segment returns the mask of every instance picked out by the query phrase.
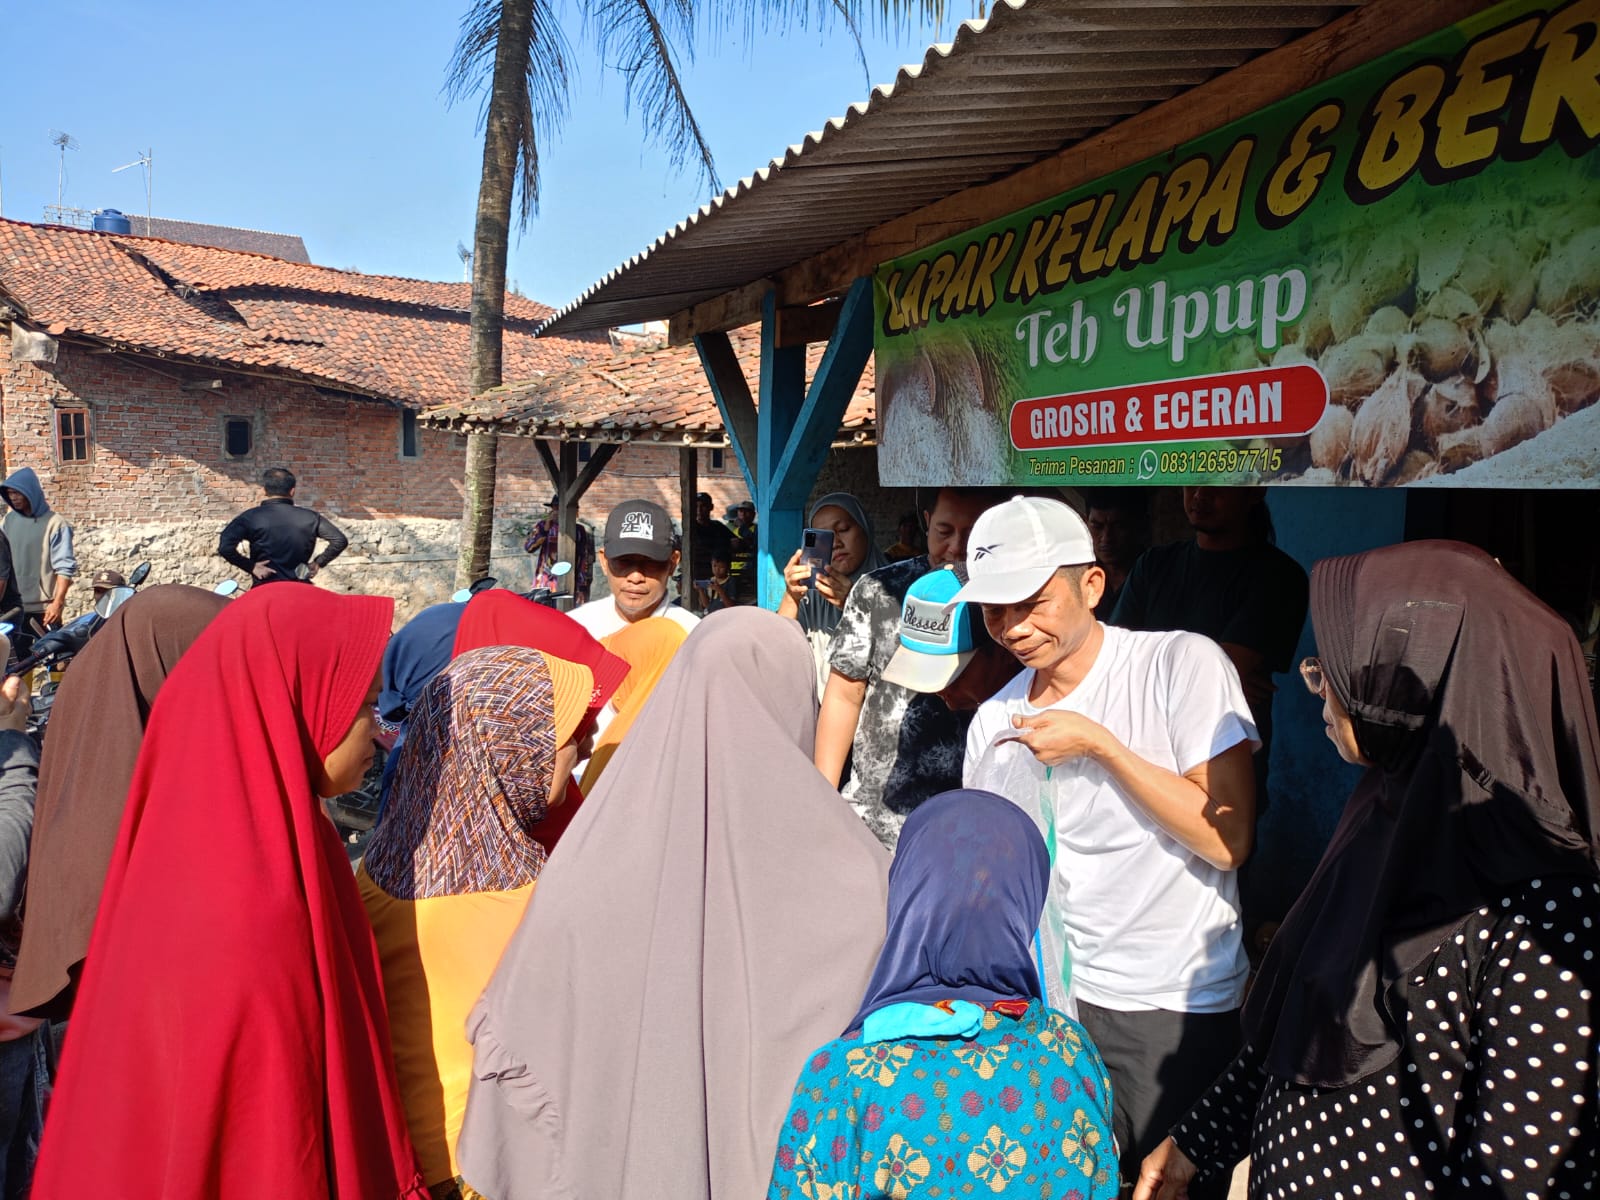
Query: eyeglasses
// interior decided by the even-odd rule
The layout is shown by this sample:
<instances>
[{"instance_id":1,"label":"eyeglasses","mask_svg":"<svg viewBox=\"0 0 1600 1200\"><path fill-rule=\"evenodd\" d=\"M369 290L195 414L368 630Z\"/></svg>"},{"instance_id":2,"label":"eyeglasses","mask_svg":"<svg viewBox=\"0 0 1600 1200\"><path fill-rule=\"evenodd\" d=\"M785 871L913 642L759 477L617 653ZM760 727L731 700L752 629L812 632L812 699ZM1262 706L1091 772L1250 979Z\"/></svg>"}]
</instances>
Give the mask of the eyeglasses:
<instances>
[{"instance_id":1,"label":"eyeglasses","mask_svg":"<svg viewBox=\"0 0 1600 1200\"><path fill-rule=\"evenodd\" d=\"M1299 670L1304 683L1310 693L1320 698L1324 696L1326 685L1326 678L1320 658L1313 655L1302 660L1299 665Z\"/></svg>"}]
</instances>

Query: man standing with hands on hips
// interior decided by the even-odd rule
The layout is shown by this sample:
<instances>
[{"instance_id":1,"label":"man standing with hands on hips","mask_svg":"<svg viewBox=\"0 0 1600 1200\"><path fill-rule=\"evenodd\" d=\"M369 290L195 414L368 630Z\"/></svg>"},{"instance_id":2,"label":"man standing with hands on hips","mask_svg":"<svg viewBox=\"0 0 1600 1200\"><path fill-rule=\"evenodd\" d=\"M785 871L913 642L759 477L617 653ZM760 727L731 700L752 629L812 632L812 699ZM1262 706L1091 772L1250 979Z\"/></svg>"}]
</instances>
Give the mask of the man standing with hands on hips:
<instances>
[{"instance_id":1,"label":"man standing with hands on hips","mask_svg":"<svg viewBox=\"0 0 1600 1200\"><path fill-rule=\"evenodd\" d=\"M285 468L275 467L263 471L262 482L265 495L261 504L236 516L223 530L219 540L218 555L251 577L251 587L278 581L307 581L345 550L349 540L333 523L313 510L294 505L295 476ZM249 557L239 554L238 545L244 540L249 542ZM328 542L322 553L312 558L318 539Z\"/></svg>"},{"instance_id":2,"label":"man standing with hands on hips","mask_svg":"<svg viewBox=\"0 0 1600 1200\"><path fill-rule=\"evenodd\" d=\"M1026 669L979 708L968 733L964 785L1006 790L1015 803L1045 813L1071 966L1071 995L1111 1074L1124 1181L1131 1186L1143 1158L1231 1060L1239 1041L1238 1015L1247 975L1235 872L1252 849L1254 789L1251 755L1257 736L1236 670L1218 645L1187 632L1145 633L1104 626L1093 615L1106 583L1087 526L1072 509L1057 500L1019 496L980 515L969 538L968 581L954 599L981 604L987 629ZM1193 1200L1213 1194L1191 1185Z\"/></svg>"}]
</instances>

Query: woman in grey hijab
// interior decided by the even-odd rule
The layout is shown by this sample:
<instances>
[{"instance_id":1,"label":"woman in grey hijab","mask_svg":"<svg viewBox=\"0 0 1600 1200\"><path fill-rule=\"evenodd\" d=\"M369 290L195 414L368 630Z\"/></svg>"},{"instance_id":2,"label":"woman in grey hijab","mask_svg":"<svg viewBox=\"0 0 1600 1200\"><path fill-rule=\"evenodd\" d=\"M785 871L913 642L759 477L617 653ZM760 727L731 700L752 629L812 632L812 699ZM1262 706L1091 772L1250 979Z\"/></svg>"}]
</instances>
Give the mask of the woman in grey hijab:
<instances>
[{"instance_id":1,"label":"woman in grey hijab","mask_svg":"<svg viewBox=\"0 0 1600 1200\"><path fill-rule=\"evenodd\" d=\"M819 574L813 586L811 564L802 561L802 551L797 550L784 568L786 592L778 608L778 615L797 619L812 648L820 700L829 675L828 653L847 595L861 576L889 564L889 559L876 545L872 524L858 500L848 493L836 492L822 496L812 505L808 526L834 532L833 557L826 572Z\"/></svg>"},{"instance_id":2,"label":"woman in grey hijab","mask_svg":"<svg viewBox=\"0 0 1600 1200\"><path fill-rule=\"evenodd\" d=\"M468 1023L475 1073L458 1150L461 1173L470 1186L495 1200L622 1200L669 1195L678 1200L743 1200L764 1194L794 1082L810 1051L844 1027L862 993L883 939L888 856L811 764L816 705L808 648L793 622L743 607L710 617L689 636L541 875L538 891Z\"/></svg>"}]
</instances>

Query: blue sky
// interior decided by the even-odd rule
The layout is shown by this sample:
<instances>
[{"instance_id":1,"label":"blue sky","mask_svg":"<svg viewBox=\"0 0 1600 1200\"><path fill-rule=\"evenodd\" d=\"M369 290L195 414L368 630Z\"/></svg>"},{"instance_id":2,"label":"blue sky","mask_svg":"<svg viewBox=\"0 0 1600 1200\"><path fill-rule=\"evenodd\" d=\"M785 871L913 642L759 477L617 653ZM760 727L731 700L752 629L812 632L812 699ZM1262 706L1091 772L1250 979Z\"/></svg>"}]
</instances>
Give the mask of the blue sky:
<instances>
[{"instance_id":1,"label":"blue sky","mask_svg":"<svg viewBox=\"0 0 1600 1200\"><path fill-rule=\"evenodd\" d=\"M464 0L218 2L214 0L109 3L99 0L0 2L7 49L8 118L0 129L0 178L4 216L37 222L57 196L57 155L49 131L69 131L81 147L67 153L65 204L143 213L146 198L141 170L111 171L154 147L154 215L300 234L318 264L429 279L460 279L457 240L470 246L481 150L476 102L448 108L440 91ZM540 215L514 243L508 275L525 294L560 307L709 198L693 171L674 175L636 117L625 116L621 83L580 46L581 68L565 133L542 157L544 182ZM858 59L844 32L763 35L747 52L736 39L717 46L704 37L682 72L726 186L868 95ZM894 37L868 34L867 57L873 83L888 82L902 63L919 61L939 31L923 28ZM565 0L575 36L581 0Z\"/></svg>"}]
</instances>

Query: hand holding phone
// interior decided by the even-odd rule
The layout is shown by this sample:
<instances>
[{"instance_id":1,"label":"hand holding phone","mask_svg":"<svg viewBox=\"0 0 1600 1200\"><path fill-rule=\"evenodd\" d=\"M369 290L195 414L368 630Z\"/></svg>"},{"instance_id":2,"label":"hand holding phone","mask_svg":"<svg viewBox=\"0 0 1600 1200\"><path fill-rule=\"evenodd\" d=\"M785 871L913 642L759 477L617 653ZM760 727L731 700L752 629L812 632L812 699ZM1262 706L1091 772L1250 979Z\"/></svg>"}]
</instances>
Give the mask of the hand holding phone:
<instances>
[{"instance_id":1,"label":"hand holding phone","mask_svg":"<svg viewBox=\"0 0 1600 1200\"><path fill-rule=\"evenodd\" d=\"M828 571L833 554L834 542L834 531L814 528L803 529L801 559L812 569L808 588L815 590L817 578Z\"/></svg>"}]
</instances>

